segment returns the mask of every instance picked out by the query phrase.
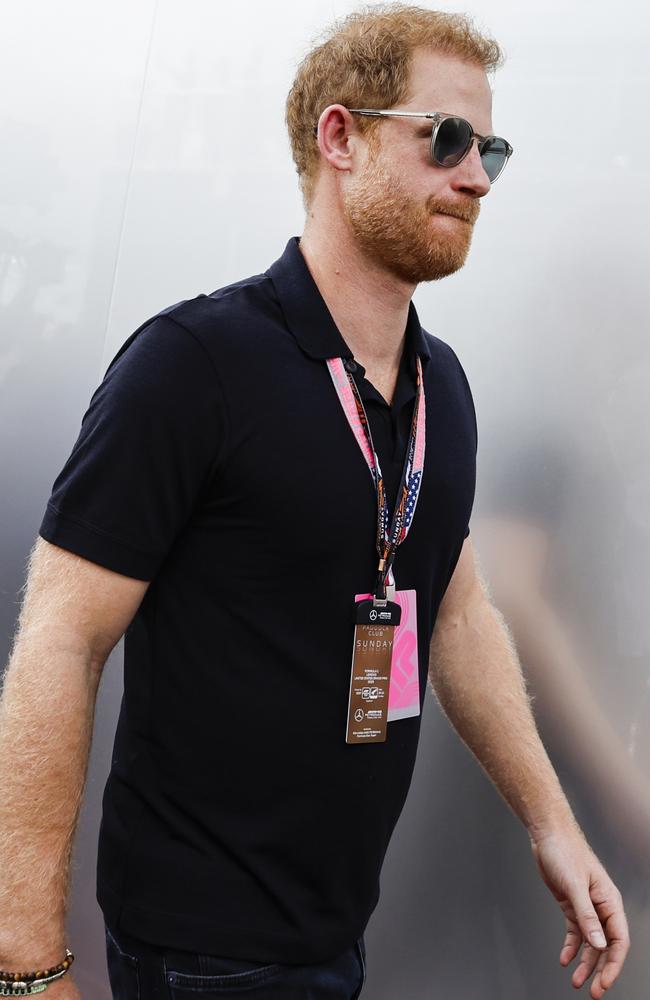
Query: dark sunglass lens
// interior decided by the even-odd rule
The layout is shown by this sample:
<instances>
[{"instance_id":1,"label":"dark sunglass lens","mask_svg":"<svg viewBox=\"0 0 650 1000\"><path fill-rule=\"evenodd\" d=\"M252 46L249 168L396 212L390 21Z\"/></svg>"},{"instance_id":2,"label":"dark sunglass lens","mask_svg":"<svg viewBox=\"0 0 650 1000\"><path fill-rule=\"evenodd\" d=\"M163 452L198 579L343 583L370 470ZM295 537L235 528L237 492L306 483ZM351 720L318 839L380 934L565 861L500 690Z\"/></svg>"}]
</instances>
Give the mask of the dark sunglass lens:
<instances>
[{"instance_id":1,"label":"dark sunglass lens","mask_svg":"<svg viewBox=\"0 0 650 1000\"><path fill-rule=\"evenodd\" d=\"M472 140L472 131L468 122L461 118L450 117L443 120L439 125L433 149L433 155L436 163L442 166L450 167L455 165L461 161Z\"/></svg>"},{"instance_id":2,"label":"dark sunglass lens","mask_svg":"<svg viewBox=\"0 0 650 1000\"><path fill-rule=\"evenodd\" d=\"M507 144L504 139L496 137L490 137L481 145L481 158L482 164L491 182L497 178L503 169L507 160Z\"/></svg>"}]
</instances>

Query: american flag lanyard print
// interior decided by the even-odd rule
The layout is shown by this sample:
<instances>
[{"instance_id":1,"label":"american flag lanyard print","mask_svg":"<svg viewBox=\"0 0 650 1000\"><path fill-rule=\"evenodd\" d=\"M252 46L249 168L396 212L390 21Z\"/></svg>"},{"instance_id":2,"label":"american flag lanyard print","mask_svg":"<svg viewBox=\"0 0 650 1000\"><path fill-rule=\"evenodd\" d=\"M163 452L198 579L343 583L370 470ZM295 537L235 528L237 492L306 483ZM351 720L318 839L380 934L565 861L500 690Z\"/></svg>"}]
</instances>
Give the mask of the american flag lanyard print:
<instances>
[{"instance_id":1,"label":"american flag lanyard print","mask_svg":"<svg viewBox=\"0 0 650 1000\"><path fill-rule=\"evenodd\" d=\"M413 520L422 480L425 452L425 426L426 422L425 395L420 356L416 354L416 394L406 455L398 495L398 502L389 527L389 513L381 467L373 443L369 424L363 403L354 379L344 366L342 357L327 359L328 368L344 412L368 466L377 493L377 534L376 541L379 561L373 601L376 606L387 601L386 586L394 587L392 567L397 549L406 537Z\"/></svg>"}]
</instances>

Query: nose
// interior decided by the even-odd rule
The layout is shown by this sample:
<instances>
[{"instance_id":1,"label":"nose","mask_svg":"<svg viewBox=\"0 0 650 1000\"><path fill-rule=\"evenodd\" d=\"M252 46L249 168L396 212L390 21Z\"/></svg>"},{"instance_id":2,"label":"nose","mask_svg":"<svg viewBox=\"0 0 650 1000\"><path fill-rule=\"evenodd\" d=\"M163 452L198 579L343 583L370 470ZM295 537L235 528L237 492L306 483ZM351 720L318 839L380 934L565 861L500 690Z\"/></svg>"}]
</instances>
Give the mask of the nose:
<instances>
[{"instance_id":1,"label":"nose","mask_svg":"<svg viewBox=\"0 0 650 1000\"><path fill-rule=\"evenodd\" d=\"M478 148L478 140L474 138L470 151L458 165L451 169L450 185L455 190L461 191L474 197L483 197L491 190L491 183L482 163Z\"/></svg>"}]
</instances>

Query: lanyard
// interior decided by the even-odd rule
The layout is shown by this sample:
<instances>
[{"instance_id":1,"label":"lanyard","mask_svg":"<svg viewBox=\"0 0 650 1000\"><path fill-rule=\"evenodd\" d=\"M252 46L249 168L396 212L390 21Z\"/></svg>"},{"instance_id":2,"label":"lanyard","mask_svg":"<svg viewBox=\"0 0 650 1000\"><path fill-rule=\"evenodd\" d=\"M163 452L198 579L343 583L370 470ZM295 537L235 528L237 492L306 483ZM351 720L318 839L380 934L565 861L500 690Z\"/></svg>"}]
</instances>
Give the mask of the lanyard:
<instances>
[{"instance_id":1,"label":"lanyard","mask_svg":"<svg viewBox=\"0 0 650 1000\"><path fill-rule=\"evenodd\" d=\"M405 539L413 519L421 485L425 452L425 396L420 356L416 355L417 378L416 383L416 396L401 480L397 495L397 503L390 525L388 507L383 478L378 457L374 447L367 415L353 376L346 369L341 358L327 358L327 365L344 412L368 466L377 495L377 531L376 542L379 559L378 572L374 595L375 602L386 602L386 584L394 585L392 566L398 546Z\"/></svg>"}]
</instances>

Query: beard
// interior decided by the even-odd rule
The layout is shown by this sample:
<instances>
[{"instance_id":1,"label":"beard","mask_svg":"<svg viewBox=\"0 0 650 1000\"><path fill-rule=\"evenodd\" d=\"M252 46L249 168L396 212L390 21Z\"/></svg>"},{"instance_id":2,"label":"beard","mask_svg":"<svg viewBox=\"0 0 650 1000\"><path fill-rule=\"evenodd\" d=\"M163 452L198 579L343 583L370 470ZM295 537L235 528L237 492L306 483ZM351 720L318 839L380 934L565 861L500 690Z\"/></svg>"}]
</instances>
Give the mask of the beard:
<instances>
[{"instance_id":1,"label":"beard","mask_svg":"<svg viewBox=\"0 0 650 1000\"><path fill-rule=\"evenodd\" d=\"M371 146L365 168L357 180L346 189L343 200L348 222L359 247L368 258L408 284L441 279L457 271L464 265L470 249L473 227L481 208L476 198L453 204L435 196L429 197L424 204L417 202L409 192L399 175L380 163L378 149ZM441 218L438 212L451 213L462 218Z\"/></svg>"}]
</instances>

